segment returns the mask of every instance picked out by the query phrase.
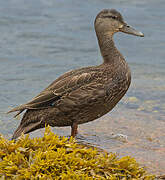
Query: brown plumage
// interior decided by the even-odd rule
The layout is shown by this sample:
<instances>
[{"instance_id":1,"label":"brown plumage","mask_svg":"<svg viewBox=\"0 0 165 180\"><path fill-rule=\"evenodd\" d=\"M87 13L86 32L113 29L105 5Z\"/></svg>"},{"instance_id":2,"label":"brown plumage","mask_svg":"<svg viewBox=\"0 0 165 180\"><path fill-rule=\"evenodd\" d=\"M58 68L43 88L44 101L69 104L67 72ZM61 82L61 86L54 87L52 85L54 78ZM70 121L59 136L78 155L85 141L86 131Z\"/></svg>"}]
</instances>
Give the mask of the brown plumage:
<instances>
[{"instance_id":1,"label":"brown plumage","mask_svg":"<svg viewBox=\"0 0 165 180\"><path fill-rule=\"evenodd\" d=\"M78 124L80 124L95 120L107 113L115 106L124 95L130 86L131 78L131 74L128 66L125 60L115 46L113 40L113 34L119 31L138 36L144 36L141 32L136 31L125 23L120 13L113 9L105 9L98 14L95 20L95 29L98 40L98 42L103 59L103 64L96 66L82 68L68 72L58 78L37 96L29 102L12 109L10 112L18 111L17 115L26 110L19 126L13 135L13 139L15 139L21 135L21 133L28 133L37 129L45 127L45 124L52 126L72 126L71 136L76 136Z\"/></svg>"}]
</instances>

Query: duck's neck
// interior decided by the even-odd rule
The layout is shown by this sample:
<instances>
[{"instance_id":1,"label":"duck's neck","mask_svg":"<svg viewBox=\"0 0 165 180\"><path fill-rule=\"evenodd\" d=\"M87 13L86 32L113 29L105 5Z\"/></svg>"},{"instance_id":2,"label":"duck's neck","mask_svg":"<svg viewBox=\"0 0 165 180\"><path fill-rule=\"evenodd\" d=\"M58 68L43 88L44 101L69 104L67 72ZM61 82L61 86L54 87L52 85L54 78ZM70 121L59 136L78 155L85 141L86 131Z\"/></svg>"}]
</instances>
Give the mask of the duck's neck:
<instances>
[{"instance_id":1,"label":"duck's neck","mask_svg":"<svg viewBox=\"0 0 165 180\"><path fill-rule=\"evenodd\" d=\"M116 62L117 58L118 60L120 56L121 58L122 56L115 46L113 39L113 34L109 33L96 33L98 38L98 41L101 53L104 60L104 63L111 63L109 64Z\"/></svg>"}]
</instances>

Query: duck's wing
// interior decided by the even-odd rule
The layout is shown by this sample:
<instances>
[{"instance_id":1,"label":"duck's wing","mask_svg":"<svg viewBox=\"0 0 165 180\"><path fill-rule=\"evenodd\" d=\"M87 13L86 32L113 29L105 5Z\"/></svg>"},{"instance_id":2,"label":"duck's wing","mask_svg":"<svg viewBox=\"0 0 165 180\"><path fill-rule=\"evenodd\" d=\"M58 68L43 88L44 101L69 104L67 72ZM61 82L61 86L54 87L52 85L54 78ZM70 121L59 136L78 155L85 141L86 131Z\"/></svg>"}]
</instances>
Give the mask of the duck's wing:
<instances>
[{"instance_id":1,"label":"duck's wing","mask_svg":"<svg viewBox=\"0 0 165 180\"><path fill-rule=\"evenodd\" d=\"M94 74L96 74L96 72L92 71L91 73L90 70L86 72L82 69L81 71L81 69L78 71L71 71L66 73L57 79L43 91L38 95L30 101L27 103L14 108L9 111L8 113L19 111L16 115L16 116L22 112L26 109L39 109L46 108L51 105L55 103L57 101L62 97L71 92L87 84L91 83L94 79Z\"/></svg>"},{"instance_id":2,"label":"duck's wing","mask_svg":"<svg viewBox=\"0 0 165 180\"><path fill-rule=\"evenodd\" d=\"M75 107L76 111L78 108L79 110L90 107L99 103L101 103L103 102L105 97L106 97L106 90L102 83L98 83L97 81L91 81L91 82L80 87L74 90L68 94L67 94L61 98L61 100L59 104L59 108L63 109L64 111L69 112L73 110Z\"/></svg>"},{"instance_id":3,"label":"duck's wing","mask_svg":"<svg viewBox=\"0 0 165 180\"><path fill-rule=\"evenodd\" d=\"M44 91L27 103L25 104L23 104L12 109L7 113L9 113L17 111L19 111L15 116L15 117L19 115L21 113L26 109L38 109L45 108L49 106L50 106L51 103L59 99L61 97L57 95L56 95L51 91Z\"/></svg>"}]
</instances>

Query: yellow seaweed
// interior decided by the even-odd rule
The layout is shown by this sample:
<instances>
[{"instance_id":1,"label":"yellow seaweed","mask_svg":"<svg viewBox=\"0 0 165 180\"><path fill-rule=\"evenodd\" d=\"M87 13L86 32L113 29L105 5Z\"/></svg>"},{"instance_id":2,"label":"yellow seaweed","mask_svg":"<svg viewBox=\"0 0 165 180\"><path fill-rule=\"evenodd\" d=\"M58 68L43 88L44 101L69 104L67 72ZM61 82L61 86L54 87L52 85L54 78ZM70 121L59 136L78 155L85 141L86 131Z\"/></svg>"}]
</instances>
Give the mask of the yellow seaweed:
<instances>
[{"instance_id":1,"label":"yellow seaweed","mask_svg":"<svg viewBox=\"0 0 165 180\"><path fill-rule=\"evenodd\" d=\"M28 135L26 136L21 136L16 142L7 140L2 136L0 136L0 178L5 179L27 179L25 180L36 179L55 179L66 180L71 179L80 180L88 180L97 179L101 180L108 179L112 180L123 179L154 179L154 175L149 175L144 169L139 166L135 159L128 156L126 157L118 158L116 154L98 151L96 148L92 148L86 147L76 143L75 139L71 138L59 137L52 132L49 127L46 127L44 135L42 138L36 138L30 139Z\"/></svg>"}]
</instances>

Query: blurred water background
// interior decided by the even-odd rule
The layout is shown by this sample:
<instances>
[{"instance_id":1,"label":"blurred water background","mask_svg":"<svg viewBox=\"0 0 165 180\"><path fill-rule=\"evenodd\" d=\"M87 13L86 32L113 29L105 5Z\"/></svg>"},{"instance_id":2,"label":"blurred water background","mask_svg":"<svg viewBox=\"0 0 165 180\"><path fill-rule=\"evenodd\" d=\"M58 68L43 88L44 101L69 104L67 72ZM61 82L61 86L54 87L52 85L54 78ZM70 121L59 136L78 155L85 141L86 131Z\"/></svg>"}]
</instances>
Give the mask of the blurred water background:
<instances>
[{"instance_id":1,"label":"blurred water background","mask_svg":"<svg viewBox=\"0 0 165 180\"><path fill-rule=\"evenodd\" d=\"M165 101L165 6L164 0L88 0L84 1L80 0L1 0L0 3L0 127L1 125L0 133L10 138L13 132L19 124L20 120L15 119L10 115L5 114L10 108L26 102L36 95L60 75L69 70L85 66L97 65L102 62L93 25L96 14L103 8L114 8L120 11L128 23L145 34L144 38L137 37L121 33L115 34L115 38L116 45L128 62L132 72L132 84L127 94L112 112L97 120L79 127L79 133L84 137L78 139L84 143L96 146L111 152L117 152L121 156L129 155L133 156L143 165L148 166L150 171L159 174L165 172ZM70 127L66 128L53 128L54 132L60 135L70 135ZM121 138L117 138L112 134L123 134L127 136L127 141ZM45 130L39 130L30 136L42 135Z\"/></svg>"}]
</instances>

